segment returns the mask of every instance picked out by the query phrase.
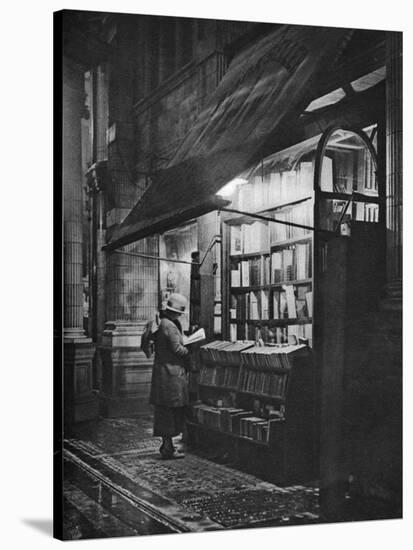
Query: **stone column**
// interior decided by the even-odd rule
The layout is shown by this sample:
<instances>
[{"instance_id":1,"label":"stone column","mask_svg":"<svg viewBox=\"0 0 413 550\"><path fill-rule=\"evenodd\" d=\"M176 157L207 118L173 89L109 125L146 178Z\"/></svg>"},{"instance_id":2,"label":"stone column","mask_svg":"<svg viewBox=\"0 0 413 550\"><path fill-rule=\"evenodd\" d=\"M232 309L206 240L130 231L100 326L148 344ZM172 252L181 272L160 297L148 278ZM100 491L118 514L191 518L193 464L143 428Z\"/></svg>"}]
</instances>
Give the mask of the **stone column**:
<instances>
[{"instance_id":1,"label":"stone column","mask_svg":"<svg viewBox=\"0 0 413 550\"><path fill-rule=\"evenodd\" d=\"M82 67L64 56L63 61L63 140L62 147L63 153L62 166L64 207L63 211L64 277L64 405L66 423L70 425L74 422L89 419L97 416L97 401L92 392L92 361L95 349L90 338L86 337L83 328L82 243L82 180L81 157L81 115L84 97L83 74Z\"/></svg>"},{"instance_id":2,"label":"stone column","mask_svg":"<svg viewBox=\"0 0 413 550\"><path fill-rule=\"evenodd\" d=\"M403 202L402 189L402 32L387 32L386 55L386 67L387 71L386 82L386 222L387 244L387 298L385 306L394 309L401 309L402 287L402 206Z\"/></svg>"}]
</instances>

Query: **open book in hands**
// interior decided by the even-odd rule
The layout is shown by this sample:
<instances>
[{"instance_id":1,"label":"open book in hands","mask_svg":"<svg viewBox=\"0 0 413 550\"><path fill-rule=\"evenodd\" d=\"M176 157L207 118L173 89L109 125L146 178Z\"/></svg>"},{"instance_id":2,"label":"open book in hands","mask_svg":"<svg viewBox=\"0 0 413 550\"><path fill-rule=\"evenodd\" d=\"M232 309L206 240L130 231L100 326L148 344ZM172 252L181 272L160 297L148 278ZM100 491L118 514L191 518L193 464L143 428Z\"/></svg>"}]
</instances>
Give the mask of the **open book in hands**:
<instances>
[{"instance_id":1,"label":"open book in hands","mask_svg":"<svg viewBox=\"0 0 413 550\"><path fill-rule=\"evenodd\" d=\"M206 339L205 332L206 331L202 328L201 328L189 336L184 335L183 340L183 344L186 346L199 342L200 342Z\"/></svg>"}]
</instances>

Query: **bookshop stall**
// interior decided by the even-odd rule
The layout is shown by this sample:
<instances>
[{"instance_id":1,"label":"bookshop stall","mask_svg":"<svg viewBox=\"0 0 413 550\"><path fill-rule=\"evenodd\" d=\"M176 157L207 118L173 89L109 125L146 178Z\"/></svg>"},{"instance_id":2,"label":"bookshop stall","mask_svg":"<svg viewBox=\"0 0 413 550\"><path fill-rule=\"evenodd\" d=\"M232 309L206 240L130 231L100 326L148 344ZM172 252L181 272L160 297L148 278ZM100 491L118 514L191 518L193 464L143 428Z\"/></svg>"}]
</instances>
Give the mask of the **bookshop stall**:
<instances>
[{"instance_id":1,"label":"bookshop stall","mask_svg":"<svg viewBox=\"0 0 413 550\"><path fill-rule=\"evenodd\" d=\"M319 420L330 409L320 410L319 395L322 371L324 384L329 383L333 399L341 399L345 355L352 337L351 323L372 308L377 300L381 281L379 270L382 210L377 178L377 125L355 131L331 128L324 134L263 159L248 173L238 178L230 207L222 209L222 338L202 346L198 394L199 402L193 406L193 417L189 425L192 444L212 450L246 470L277 483L307 481L318 478Z\"/></svg>"}]
</instances>

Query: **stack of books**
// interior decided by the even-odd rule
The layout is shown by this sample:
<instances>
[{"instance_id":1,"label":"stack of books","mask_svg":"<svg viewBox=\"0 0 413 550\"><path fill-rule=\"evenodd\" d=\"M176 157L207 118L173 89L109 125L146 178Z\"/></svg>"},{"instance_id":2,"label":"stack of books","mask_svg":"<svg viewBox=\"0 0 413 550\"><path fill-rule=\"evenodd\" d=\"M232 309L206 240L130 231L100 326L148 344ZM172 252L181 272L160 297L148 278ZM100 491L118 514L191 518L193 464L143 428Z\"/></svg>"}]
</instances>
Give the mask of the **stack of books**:
<instances>
[{"instance_id":1,"label":"stack of books","mask_svg":"<svg viewBox=\"0 0 413 550\"><path fill-rule=\"evenodd\" d=\"M227 366L217 365L213 366L207 365L203 365L200 371L199 383L200 385L221 387L236 390L238 385L239 372L240 368L239 365L235 366Z\"/></svg>"},{"instance_id":2,"label":"stack of books","mask_svg":"<svg viewBox=\"0 0 413 550\"><path fill-rule=\"evenodd\" d=\"M192 409L194 417L198 423L206 426L213 429L217 430L221 430L221 408L211 406L204 404L199 405L195 405Z\"/></svg>"},{"instance_id":3,"label":"stack of books","mask_svg":"<svg viewBox=\"0 0 413 550\"><path fill-rule=\"evenodd\" d=\"M197 423L211 429L225 433L230 433L245 438L265 443L269 443L270 425L283 421L283 416L279 411L269 419L256 416L252 411L233 407L216 407L204 404L199 404L192 407L194 418Z\"/></svg>"},{"instance_id":4,"label":"stack of books","mask_svg":"<svg viewBox=\"0 0 413 550\"><path fill-rule=\"evenodd\" d=\"M273 373L260 370L248 369L242 369L240 386L242 391L259 395L283 398L285 397L286 388L288 379L288 375L286 374Z\"/></svg>"},{"instance_id":5,"label":"stack of books","mask_svg":"<svg viewBox=\"0 0 413 550\"><path fill-rule=\"evenodd\" d=\"M251 411L235 408L227 408L222 410L222 423L223 431L225 431L236 435L240 435L240 425L242 418L250 416L254 413Z\"/></svg>"},{"instance_id":6,"label":"stack of books","mask_svg":"<svg viewBox=\"0 0 413 550\"><path fill-rule=\"evenodd\" d=\"M240 435L257 441L266 442L268 441L268 431L269 423L268 421L258 417L251 416L242 418L240 422Z\"/></svg>"}]
</instances>

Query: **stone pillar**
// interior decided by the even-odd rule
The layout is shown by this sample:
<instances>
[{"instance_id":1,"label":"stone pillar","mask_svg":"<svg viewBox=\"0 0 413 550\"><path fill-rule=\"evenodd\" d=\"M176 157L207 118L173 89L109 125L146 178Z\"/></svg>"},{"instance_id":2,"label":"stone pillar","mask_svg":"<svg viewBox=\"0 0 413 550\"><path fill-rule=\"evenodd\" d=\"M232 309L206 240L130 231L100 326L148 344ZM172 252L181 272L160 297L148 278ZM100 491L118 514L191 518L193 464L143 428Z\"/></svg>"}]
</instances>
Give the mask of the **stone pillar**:
<instances>
[{"instance_id":1,"label":"stone pillar","mask_svg":"<svg viewBox=\"0 0 413 550\"><path fill-rule=\"evenodd\" d=\"M64 56L63 61L63 141L62 145L63 153L62 165L64 210L63 208L64 276L64 401L65 420L67 424L96 417L98 411L96 398L92 393L92 362L95 349L91 339L85 337L83 326L82 245L82 181L81 158L81 117L84 97L83 74L82 67Z\"/></svg>"},{"instance_id":2,"label":"stone pillar","mask_svg":"<svg viewBox=\"0 0 413 550\"><path fill-rule=\"evenodd\" d=\"M387 71L386 80L386 197L387 269L387 299L384 305L389 308L401 309L402 287L402 206L403 202L402 189L402 32L387 32L386 55L386 67Z\"/></svg>"}]
</instances>

